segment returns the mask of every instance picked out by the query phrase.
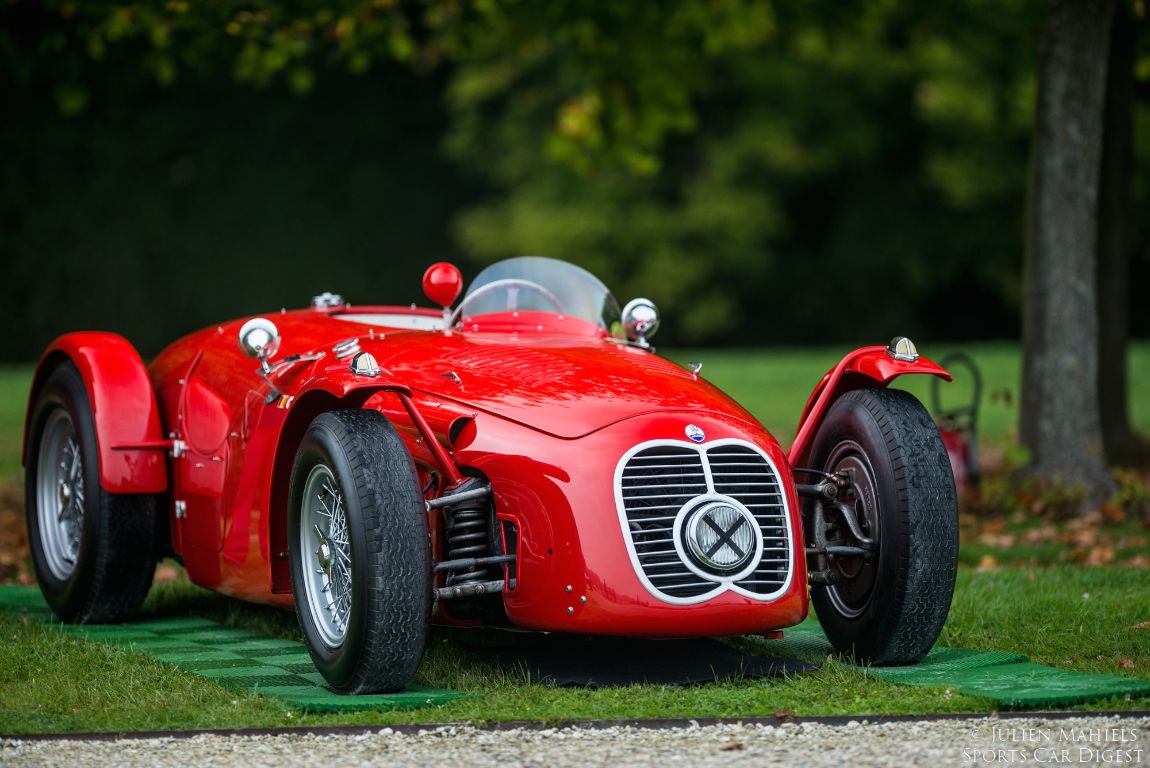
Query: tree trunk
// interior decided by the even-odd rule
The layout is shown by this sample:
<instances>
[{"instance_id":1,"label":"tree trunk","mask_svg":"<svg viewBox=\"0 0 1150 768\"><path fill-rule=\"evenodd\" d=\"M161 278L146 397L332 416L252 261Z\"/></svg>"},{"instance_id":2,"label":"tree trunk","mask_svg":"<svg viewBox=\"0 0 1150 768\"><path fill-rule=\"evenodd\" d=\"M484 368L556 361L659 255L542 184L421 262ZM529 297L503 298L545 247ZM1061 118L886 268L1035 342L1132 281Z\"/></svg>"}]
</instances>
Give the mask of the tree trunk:
<instances>
[{"instance_id":1,"label":"tree trunk","mask_svg":"<svg viewBox=\"0 0 1150 768\"><path fill-rule=\"evenodd\" d=\"M1131 429L1128 413L1127 368L1127 344L1129 331L1130 267L1137 246L1132 215L1131 187L1133 162L1134 50L1133 20L1125 3L1119 3L1112 26L1104 118L1104 136L1099 194L1098 251L1099 387L1101 426L1106 455L1112 464L1139 463L1141 445Z\"/></svg>"},{"instance_id":2,"label":"tree trunk","mask_svg":"<svg viewBox=\"0 0 1150 768\"><path fill-rule=\"evenodd\" d=\"M1096 291L1098 199L1103 133L1103 109L1111 23L1116 0L1050 0L1042 47L1033 147L1024 293L1023 356L1020 439L1031 455L1030 469L1036 476L1085 490L1087 505L1099 503L1112 489L1113 482L1104 459L1099 407Z\"/></svg>"}]
</instances>

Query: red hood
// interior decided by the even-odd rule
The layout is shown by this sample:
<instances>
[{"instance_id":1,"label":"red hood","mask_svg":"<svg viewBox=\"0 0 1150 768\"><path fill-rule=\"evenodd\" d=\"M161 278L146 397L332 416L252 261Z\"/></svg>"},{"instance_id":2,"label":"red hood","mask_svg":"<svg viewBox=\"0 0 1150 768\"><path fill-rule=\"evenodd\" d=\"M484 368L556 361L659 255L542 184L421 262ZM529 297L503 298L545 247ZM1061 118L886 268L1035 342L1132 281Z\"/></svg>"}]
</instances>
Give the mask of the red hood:
<instances>
[{"instance_id":1,"label":"red hood","mask_svg":"<svg viewBox=\"0 0 1150 768\"><path fill-rule=\"evenodd\" d=\"M599 340L560 338L547 339L467 334L458 334L429 343L426 333L390 334L385 344L361 341L363 349L373 351L381 365L415 390L431 393L562 438L578 438L619 421L645 412L674 410L721 414L758 426L754 417L715 387L670 362L642 350Z\"/></svg>"}]
</instances>

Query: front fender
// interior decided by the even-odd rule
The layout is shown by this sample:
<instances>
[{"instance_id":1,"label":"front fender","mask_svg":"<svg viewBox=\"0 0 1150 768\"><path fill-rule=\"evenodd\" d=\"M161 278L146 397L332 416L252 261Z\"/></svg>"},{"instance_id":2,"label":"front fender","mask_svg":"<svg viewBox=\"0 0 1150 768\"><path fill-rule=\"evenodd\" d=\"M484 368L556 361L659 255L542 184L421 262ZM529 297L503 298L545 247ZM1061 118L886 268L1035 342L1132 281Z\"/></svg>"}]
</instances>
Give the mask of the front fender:
<instances>
[{"instance_id":1,"label":"front fender","mask_svg":"<svg viewBox=\"0 0 1150 768\"><path fill-rule=\"evenodd\" d=\"M85 384L94 419L98 450L100 484L107 491L113 493L160 493L168 489L168 479L163 434L156 398L144 363L131 343L119 335L105 332L76 332L61 336L50 344L39 362L33 380L24 427L22 462L27 466L28 432L32 410L49 375L61 362L70 361L76 365Z\"/></svg>"},{"instance_id":2,"label":"front fender","mask_svg":"<svg viewBox=\"0 0 1150 768\"><path fill-rule=\"evenodd\" d=\"M361 407L374 394L382 390L398 392L410 397L412 392L409 387L395 380L389 372L383 371L380 376L371 377L354 373L350 369L349 365L339 363L326 366L301 385L295 396L302 398L310 393L321 391L347 403L344 407Z\"/></svg>"},{"instance_id":3,"label":"front fender","mask_svg":"<svg viewBox=\"0 0 1150 768\"><path fill-rule=\"evenodd\" d=\"M802 467L807 460L811 443L818 428L830 407L840 396L851 390L870 387L885 387L894 379L905 374L930 374L951 382L952 377L944 368L923 356L912 362L896 359L889 354L885 346L862 347L848 354L824 376L812 393L801 416L797 436L787 456L791 467Z\"/></svg>"}]
</instances>

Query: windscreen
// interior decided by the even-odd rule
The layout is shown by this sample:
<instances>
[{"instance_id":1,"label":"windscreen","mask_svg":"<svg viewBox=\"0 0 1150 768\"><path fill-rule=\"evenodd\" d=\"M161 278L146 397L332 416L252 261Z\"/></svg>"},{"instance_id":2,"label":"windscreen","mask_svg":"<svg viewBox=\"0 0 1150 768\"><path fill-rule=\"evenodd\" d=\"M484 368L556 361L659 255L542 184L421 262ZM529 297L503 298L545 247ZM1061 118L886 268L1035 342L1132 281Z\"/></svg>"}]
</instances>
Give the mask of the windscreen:
<instances>
[{"instance_id":1,"label":"windscreen","mask_svg":"<svg viewBox=\"0 0 1150 768\"><path fill-rule=\"evenodd\" d=\"M546 312L579 318L598 325L614 335L620 330L620 311L618 302L600 280L582 268L565 262L543 257L516 257L499 262L484 269L470 285L459 308L459 314L464 321L487 314L521 311Z\"/></svg>"}]
</instances>

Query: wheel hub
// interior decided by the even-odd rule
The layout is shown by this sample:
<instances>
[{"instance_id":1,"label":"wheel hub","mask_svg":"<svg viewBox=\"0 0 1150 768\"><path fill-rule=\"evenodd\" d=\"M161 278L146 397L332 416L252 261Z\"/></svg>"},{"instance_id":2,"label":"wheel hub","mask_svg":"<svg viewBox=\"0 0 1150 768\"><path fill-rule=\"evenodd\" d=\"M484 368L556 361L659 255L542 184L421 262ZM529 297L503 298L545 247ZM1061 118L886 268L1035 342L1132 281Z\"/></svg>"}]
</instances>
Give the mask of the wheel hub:
<instances>
[{"instance_id":1,"label":"wheel hub","mask_svg":"<svg viewBox=\"0 0 1150 768\"><path fill-rule=\"evenodd\" d=\"M316 556L321 570L330 580L331 572L331 549L326 538L322 538L320 543L316 551Z\"/></svg>"},{"instance_id":2,"label":"wheel hub","mask_svg":"<svg viewBox=\"0 0 1150 768\"><path fill-rule=\"evenodd\" d=\"M841 500L854 507L855 516L863 533L877 542L879 530L879 514L874 473L860 446L851 441L844 441L833 451L827 463L831 472L845 474L850 480L847 493ZM833 566L841 576L829 590L829 596L839 612L846 616L859 616L869 603L877 578L877 551L865 556L840 556L833 559ZM835 521L828 533L829 543L855 544L854 538L840 518Z\"/></svg>"},{"instance_id":3,"label":"wheel hub","mask_svg":"<svg viewBox=\"0 0 1150 768\"><path fill-rule=\"evenodd\" d=\"M84 515L83 464L76 432L70 415L64 409L56 409L48 418L42 431L37 466L36 492L39 536L42 550L47 567L57 579L67 579L74 571L80 552L80 544Z\"/></svg>"},{"instance_id":4,"label":"wheel hub","mask_svg":"<svg viewBox=\"0 0 1150 768\"><path fill-rule=\"evenodd\" d=\"M300 551L304 561L305 605L300 608L308 612L317 630L327 644L334 647L341 645L346 637L351 608L351 556L346 515L341 494L330 469L320 463L312 469L305 484L300 513Z\"/></svg>"}]
</instances>

